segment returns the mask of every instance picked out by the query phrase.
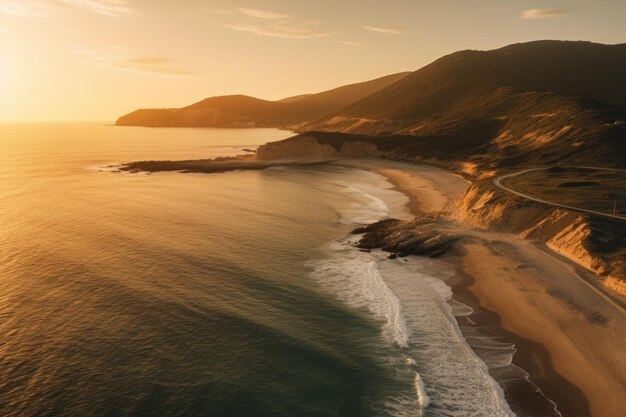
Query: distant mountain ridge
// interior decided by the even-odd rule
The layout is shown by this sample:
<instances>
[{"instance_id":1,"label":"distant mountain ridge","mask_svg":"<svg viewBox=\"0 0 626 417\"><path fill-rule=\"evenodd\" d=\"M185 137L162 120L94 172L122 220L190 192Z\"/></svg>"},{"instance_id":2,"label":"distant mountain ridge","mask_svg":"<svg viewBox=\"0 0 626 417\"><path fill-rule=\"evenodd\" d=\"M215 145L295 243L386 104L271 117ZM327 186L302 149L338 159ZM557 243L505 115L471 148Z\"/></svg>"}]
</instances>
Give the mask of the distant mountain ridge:
<instances>
[{"instance_id":1,"label":"distant mountain ridge","mask_svg":"<svg viewBox=\"0 0 626 417\"><path fill-rule=\"evenodd\" d=\"M396 154L405 158L432 157L447 159L459 157L457 150L462 151L465 161L496 168L525 164L552 164L566 161L624 166L626 160L626 44L610 45L568 41L537 41L513 45L490 51L460 51L439 59L395 83L336 112L301 126L301 131L320 131L367 135L374 137L401 135L405 140L394 139ZM439 149L444 137L447 149Z\"/></svg>"},{"instance_id":2,"label":"distant mountain ridge","mask_svg":"<svg viewBox=\"0 0 626 417\"><path fill-rule=\"evenodd\" d=\"M296 127L300 124L323 117L367 96L407 76L411 72L403 72L364 82L348 85L315 94L306 94L277 101L269 101L243 95L236 95L212 97L179 109L140 109L123 116L117 120L116 125L164 127Z\"/></svg>"},{"instance_id":3,"label":"distant mountain ridge","mask_svg":"<svg viewBox=\"0 0 626 417\"><path fill-rule=\"evenodd\" d=\"M606 45L587 42L557 41L537 41L528 43L516 44L489 51L461 51L445 56L414 72L400 81L346 107L332 116L365 119L387 133L409 132L422 130L425 119L441 116L447 118L463 114L496 117L506 112L509 95L520 93L550 93L607 105L626 103L626 44ZM387 128L376 122L394 120L394 125Z\"/></svg>"},{"instance_id":4,"label":"distant mountain ridge","mask_svg":"<svg viewBox=\"0 0 626 417\"><path fill-rule=\"evenodd\" d=\"M376 148L387 157L409 160L422 159L463 162L484 169L499 169L527 164L584 163L605 166L626 166L626 44L608 45L579 41L533 41L487 51L466 50L447 55L412 73L401 73L316 94L307 94L276 101L268 101L241 95L209 98L180 109L137 110L117 120L117 125L162 126L281 127L303 132L329 132L335 135L306 134L336 147L352 142L367 143L367 149ZM305 157L308 149L300 149L287 139L289 149L298 151L292 157ZM280 149L280 142L271 146L274 151Z\"/></svg>"}]
</instances>

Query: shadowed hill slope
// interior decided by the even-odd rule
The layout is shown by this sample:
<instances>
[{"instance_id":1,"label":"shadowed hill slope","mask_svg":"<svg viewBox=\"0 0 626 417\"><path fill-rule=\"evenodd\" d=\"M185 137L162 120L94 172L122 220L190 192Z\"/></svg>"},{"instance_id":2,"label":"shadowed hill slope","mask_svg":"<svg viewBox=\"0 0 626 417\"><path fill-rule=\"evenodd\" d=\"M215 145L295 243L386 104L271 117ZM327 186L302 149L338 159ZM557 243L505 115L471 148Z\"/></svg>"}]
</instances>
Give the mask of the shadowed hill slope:
<instances>
[{"instance_id":1,"label":"shadowed hill slope","mask_svg":"<svg viewBox=\"0 0 626 417\"><path fill-rule=\"evenodd\" d=\"M490 51L461 51L441 58L396 83L381 90L339 111L336 115L377 120L391 119L400 123L418 121L438 115L475 114L491 115L491 111L505 112L509 107L502 101L514 93L540 92L564 95L607 104L618 103L623 105L626 101L626 44L614 45L604 45L585 42L550 41L538 41L522 44L517 44ZM481 99L477 103L471 99Z\"/></svg>"},{"instance_id":2,"label":"shadowed hill slope","mask_svg":"<svg viewBox=\"0 0 626 417\"><path fill-rule=\"evenodd\" d=\"M269 101L243 95L220 96L208 98L189 106L178 109L141 109L120 117L115 124L129 126L178 127L288 127L319 118L327 114L334 112L391 84L398 81L410 73L406 72L391 75L365 82L353 84L316 94L309 94L287 98L279 101Z\"/></svg>"},{"instance_id":3,"label":"shadowed hill slope","mask_svg":"<svg viewBox=\"0 0 626 417\"><path fill-rule=\"evenodd\" d=\"M338 110L375 93L401 80L412 73L404 72L383 77L373 80L344 86L320 93L284 99L280 102L286 102L293 103L299 114L308 116L308 120L312 120Z\"/></svg>"},{"instance_id":4,"label":"shadowed hill slope","mask_svg":"<svg viewBox=\"0 0 626 417\"><path fill-rule=\"evenodd\" d=\"M563 161L617 165L626 163L626 131L623 124L626 119L626 44L605 45L586 42L539 41L522 44L517 44L491 51L461 51L444 57L389 86L330 115L304 126L300 129L374 135L407 135L407 146L417 137L423 142L430 138L455 137L458 143L450 142L450 156L456 156L454 150L457 146L466 151L465 159L496 168L528 163L548 164ZM470 140L477 145L468 150L466 140ZM403 148L401 144L397 151L402 154ZM438 156L446 159L445 152Z\"/></svg>"}]
</instances>

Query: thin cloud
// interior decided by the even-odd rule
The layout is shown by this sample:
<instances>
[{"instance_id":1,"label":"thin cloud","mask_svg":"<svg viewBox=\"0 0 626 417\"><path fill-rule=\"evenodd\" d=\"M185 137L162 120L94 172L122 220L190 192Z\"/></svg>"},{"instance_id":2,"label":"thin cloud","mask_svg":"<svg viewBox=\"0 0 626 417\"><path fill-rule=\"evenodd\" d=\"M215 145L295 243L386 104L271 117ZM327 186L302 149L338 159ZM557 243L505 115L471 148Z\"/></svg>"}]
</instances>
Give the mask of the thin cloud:
<instances>
[{"instance_id":1,"label":"thin cloud","mask_svg":"<svg viewBox=\"0 0 626 417\"><path fill-rule=\"evenodd\" d=\"M46 2L34 0L0 0L0 14L21 17L47 17L55 14L54 8Z\"/></svg>"},{"instance_id":2,"label":"thin cloud","mask_svg":"<svg viewBox=\"0 0 626 417\"><path fill-rule=\"evenodd\" d=\"M112 65L117 68L146 72L163 74L182 75L189 75L192 73L185 69L175 65L175 62L168 58L154 57L141 57L137 58L130 58L118 60L113 62Z\"/></svg>"},{"instance_id":3,"label":"thin cloud","mask_svg":"<svg viewBox=\"0 0 626 417\"><path fill-rule=\"evenodd\" d=\"M242 7L236 9L241 13L247 16L256 18L261 19L270 20L283 19L291 17L291 16L264 10L248 8L240 8Z\"/></svg>"},{"instance_id":4,"label":"thin cloud","mask_svg":"<svg viewBox=\"0 0 626 417\"><path fill-rule=\"evenodd\" d=\"M563 16L567 14L564 9L530 9L522 12L520 17L523 19L531 19L552 18L559 17Z\"/></svg>"},{"instance_id":5,"label":"thin cloud","mask_svg":"<svg viewBox=\"0 0 626 417\"><path fill-rule=\"evenodd\" d=\"M234 22L229 24L225 24L225 27L233 30L250 33L259 36L289 39L316 39L325 38L332 35L333 33L326 31L315 29L312 27L320 22L314 21L307 21L303 23L296 23L292 16L271 11L250 8L238 7L232 11L257 20L256 23L250 21L246 22Z\"/></svg>"},{"instance_id":6,"label":"thin cloud","mask_svg":"<svg viewBox=\"0 0 626 417\"><path fill-rule=\"evenodd\" d=\"M304 27L298 27L282 24L276 24L263 26L253 25L246 25L233 24L225 26L233 30L248 32L260 36L280 38L301 39L315 39L324 38L329 36L333 33L329 32L319 31Z\"/></svg>"},{"instance_id":7,"label":"thin cloud","mask_svg":"<svg viewBox=\"0 0 626 417\"><path fill-rule=\"evenodd\" d=\"M172 59L161 57L126 57L115 54L107 53L82 46L77 44L74 48L74 52L84 57L86 63L107 69L125 70L139 72L175 75L189 75L193 73L179 66Z\"/></svg>"},{"instance_id":8,"label":"thin cloud","mask_svg":"<svg viewBox=\"0 0 626 417\"><path fill-rule=\"evenodd\" d=\"M97 14L115 17L129 15L135 13L135 10L131 7L127 1L123 0L60 0L63 2L72 6L90 11Z\"/></svg>"},{"instance_id":9,"label":"thin cloud","mask_svg":"<svg viewBox=\"0 0 626 417\"><path fill-rule=\"evenodd\" d=\"M392 34L397 34L401 33L401 30L399 29L387 27L382 27L364 26L363 28L366 30L379 33Z\"/></svg>"}]
</instances>

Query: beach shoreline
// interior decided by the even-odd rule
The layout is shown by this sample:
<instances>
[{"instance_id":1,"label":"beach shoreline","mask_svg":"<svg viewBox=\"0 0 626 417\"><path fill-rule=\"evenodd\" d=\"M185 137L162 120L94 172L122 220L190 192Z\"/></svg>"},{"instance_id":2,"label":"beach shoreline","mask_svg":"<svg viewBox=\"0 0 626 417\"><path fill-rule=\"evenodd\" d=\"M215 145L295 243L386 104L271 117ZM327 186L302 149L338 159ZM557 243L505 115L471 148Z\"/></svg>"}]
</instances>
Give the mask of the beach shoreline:
<instances>
[{"instance_id":1,"label":"beach shoreline","mask_svg":"<svg viewBox=\"0 0 626 417\"><path fill-rule=\"evenodd\" d=\"M589 285L589 280L597 279L574 263L555 253L540 242L524 239L514 234L478 229L459 220L457 201L472 185L460 175L437 167L404 163L383 159L346 159L329 161L305 161L313 165L322 163L374 172L387 180L395 190L408 197L407 210L416 217L428 214L431 220L430 231L458 239L451 250L441 258L456 268L460 281L453 284L453 296L470 300L476 309L475 316L481 316L484 321L480 323L516 345L517 352L512 362L530 374L530 379L558 408L565 417L621 417L626 414L626 406L622 399L626 386L626 315L622 306L610 302L603 292ZM188 172L215 172L216 162L221 171L222 160L207 162L208 166L182 169L179 163L172 161L172 169ZM263 165L301 165L300 161L265 161ZM534 402L523 395L507 401L513 403ZM254 169L268 168L254 165Z\"/></svg>"},{"instance_id":2,"label":"beach shoreline","mask_svg":"<svg viewBox=\"0 0 626 417\"><path fill-rule=\"evenodd\" d=\"M452 221L442 221L442 229L459 233L464 236L452 251L442 258L457 268L460 279L452 286L454 298L470 301L478 310L469 318L517 345L513 363L528 372L530 379L548 398L556 403L559 411L565 416L620 417L625 411L619 397L624 391L625 362L620 357L626 342L623 338L626 326L623 309L609 303L583 283L579 268L536 243L520 239L513 235L472 229ZM344 160L334 164L376 172L384 177L398 190L409 197L408 209L416 216L441 211L444 217L453 209L452 204L470 184L461 177L439 168L423 165L414 165L384 160ZM515 402L524 399L506 399Z\"/></svg>"},{"instance_id":3,"label":"beach shoreline","mask_svg":"<svg viewBox=\"0 0 626 417\"><path fill-rule=\"evenodd\" d=\"M478 326L515 345L515 352L512 363L527 373L530 389L536 388L540 389L543 396L555 404L559 413L564 416L589 416L589 401L582 391L556 371L552 362L552 353L542 344L522 336L505 328L502 321L502 316L497 312L486 307L480 297L485 295L475 289L477 278L467 274L461 269L456 272L459 274L460 280L452 285L453 299L470 306L474 311L469 317L473 326ZM526 401L527 393L521 392L519 396L513 398L507 397L507 401ZM545 412L549 412L548 405L544 404L534 404L532 408L543 408ZM453 261L457 266L461 262L456 255L452 255L458 258ZM529 408L529 404L524 404Z\"/></svg>"}]
</instances>

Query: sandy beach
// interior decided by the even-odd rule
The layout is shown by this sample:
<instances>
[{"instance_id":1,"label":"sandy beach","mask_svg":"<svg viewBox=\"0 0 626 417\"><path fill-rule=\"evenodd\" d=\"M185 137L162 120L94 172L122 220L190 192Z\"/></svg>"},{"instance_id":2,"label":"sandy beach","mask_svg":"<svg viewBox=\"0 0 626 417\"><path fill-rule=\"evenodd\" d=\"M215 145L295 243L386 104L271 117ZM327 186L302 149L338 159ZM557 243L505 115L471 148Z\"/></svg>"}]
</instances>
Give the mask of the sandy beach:
<instances>
[{"instance_id":1,"label":"sandy beach","mask_svg":"<svg viewBox=\"0 0 626 417\"><path fill-rule=\"evenodd\" d=\"M516 344L517 352L513 362L528 371L532 379L547 396L556 402L561 413L566 416L623 417L626 413L624 395L626 391L626 314L622 308L585 280L586 271L552 252L541 243L519 239L514 235L473 229L443 216L441 228L464 236L457 244L455 249L443 258L457 267L463 282L454 287L455 296L471 298L488 313L481 316L484 324L494 328ZM470 185L461 176L434 167L376 160L340 161L341 165L374 171L384 176L410 199L409 208L416 215L437 211L451 211L454 200Z\"/></svg>"},{"instance_id":2,"label":"sandy beach","mask_svg":"<svg viewBox=\"0 0 626 417\"><path fill-rule=\"evenodd\" d=\"M405 194L409 199L408 207L411 212L415 216L444 210L469 187L470 183L458 175L442 169L426 165L414 165L387 160L373 159L360 159L358 160L344 160L333 163L339 165L372 171L386 177L388 181L394 185L397 190Z\"/></svg>"}]
</instances>

